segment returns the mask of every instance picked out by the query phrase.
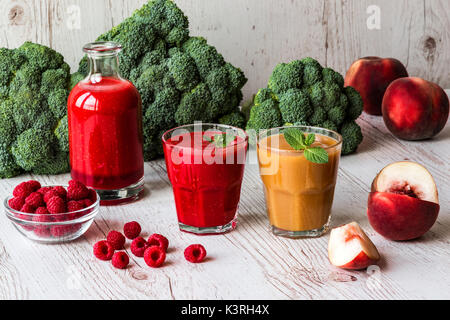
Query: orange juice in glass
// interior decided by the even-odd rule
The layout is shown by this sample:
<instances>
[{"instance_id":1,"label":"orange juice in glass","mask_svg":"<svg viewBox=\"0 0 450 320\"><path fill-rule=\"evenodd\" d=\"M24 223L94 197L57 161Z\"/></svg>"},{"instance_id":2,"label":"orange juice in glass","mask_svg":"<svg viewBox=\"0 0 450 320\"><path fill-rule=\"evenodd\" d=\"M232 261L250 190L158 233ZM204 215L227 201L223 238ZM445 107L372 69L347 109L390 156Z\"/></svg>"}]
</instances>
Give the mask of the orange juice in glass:
<instances>
[{"instance_id":1,"label":"orange juice in glass","mask_svg":"<svg viewBox=\"0 0 450 320\"><path fill-rule=\"evenodd\" d=\"M272 230L275 235L294 238L305 237L319 237L328 230L336 183L342 145L342 137L336 132L321 128L302 126L293 126L267 130L259 134L258 138L257 149L260 172L264 187L268 214ZM288 143L284 133L286 129L295 129L303 133L307 138L310 134L312 139L310 147L316 149L323 149L328 158L326 163L316 163L306 159L304 150L297 150Z\"/></svg>"}]
</instances>

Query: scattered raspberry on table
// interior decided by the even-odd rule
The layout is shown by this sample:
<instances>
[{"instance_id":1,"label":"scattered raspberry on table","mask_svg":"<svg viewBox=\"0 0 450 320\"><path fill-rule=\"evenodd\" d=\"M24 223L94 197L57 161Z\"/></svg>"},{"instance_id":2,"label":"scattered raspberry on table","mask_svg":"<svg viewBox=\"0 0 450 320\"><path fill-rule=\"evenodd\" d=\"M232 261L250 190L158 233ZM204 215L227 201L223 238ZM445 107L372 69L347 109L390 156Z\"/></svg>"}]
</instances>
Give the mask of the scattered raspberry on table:
<instances>
[{"instance_id":1,"label":"scattered raspberry on table","mask_svg":"<svg viewBox=\"0 0 450 320\"><path fill-rule=\"evenodd\" d=\"M203 262L207 254L206 249L200 244L193 244L186 248L184 252L184 257L185 255L186 260L192 263L198 263Z\"/></svg>"},{"instance_id":2,"label":"scattered raspberry on table","mask_svg":"<svg viewBox=\"0 0 450 320\"><path fill-rule=\"evenodd\" d=\"M140 234L142 230L140 224L138 223L139 222L133 221L125 224L123 230L124 228L124 233L127 238L131 240L137 238Z\"/></svg>"}]
</instances>

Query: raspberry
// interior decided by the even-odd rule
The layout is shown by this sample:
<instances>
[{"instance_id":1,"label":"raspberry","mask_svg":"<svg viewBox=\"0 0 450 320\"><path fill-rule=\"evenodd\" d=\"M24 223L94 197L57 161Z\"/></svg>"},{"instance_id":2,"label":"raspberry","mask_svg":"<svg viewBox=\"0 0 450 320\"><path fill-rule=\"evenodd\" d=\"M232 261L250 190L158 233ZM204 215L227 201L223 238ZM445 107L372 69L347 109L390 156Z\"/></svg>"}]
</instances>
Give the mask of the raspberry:
<instances>
[{"instance_id":1,"label":"raspberry","mask_svg":"<svg viewBox=\"0 0 450 320\"><path fill-rule=\"evenodd\" d=\"M95 203L91 200L89 199L86 199L82 200L78 201L78 202L83 204L84 208L87 208L94 204Z\"/></svg>"},{"instance_id":2,"label":"raspberry","mask_svg":"<svg viewBox=\"0 0 450 320\"><path fill-rule=\"evenodd\" d=\"M51 233L49 227L46 225L36 225L33 231L37 236L42 237L50 237ZM45 215L35 215L32 220L35 222L43 223L47 222L51 222L52 220L50 216L43 214ZM46 210L46 207L42 209ZM38 208L38 210L42 208Z\"/></svg>"},{"instance_id":3,"label":"raspberry","mask_svg":"<svg viewBox=\"0 0 450 320\"><path fill-rule=\"evenodd\" d=\"M67 192L65 188L61 186L55 186L57 187L53 187L53 189L52 189L56 195L57 195L64 200L68 199L67 198Z\"/></svg>"},{"instance_id":4,"label":"raspberry","mask_svg":"<svg viewBox=\"0 0 450 320\"><path fill-rule=\"evenodd\" d=\"M30 205L31 207L36 208L43 206L45 204L43 198L43 197L40 193L36 192L32 192L25 200L26 204Z\"/></svg>"},{"instance_id":5,"label":"raspberry","mask_svg":"<svg viewBox=\"0 0 450 320\"><path fill-rule=\"evenodd\" d=\"M68 235L73 233L73 229L71 225L55 225L50 228L51 235L56 238L60 238L68 236Z\"/></svg>"},{"instance_id":6,"label":"raspberry","mask_svg":"<svg viewBox=\"0 0 450 320\"><path fill-rule=\"evenodd\" d=\"M67 202L67 212L73 212L78 211L84 209L84 204L83 204L78 201L72 201L74 200Z\"/></svg>"},{"instance_id":7,"label":"raspberry","mask_svg":"<svg viewBox=\"0 0 450 320\"><path fill-rule=\"evenodd\" d=\"M47 192L53 189L53 187L42 187L35 192L37 192L44 196Z\"/></svg>"},{"instance_id":8,"label":"raspberry","mask_svg":"<svg viewBox=\"0 0 450 320\"><path fill-rule=\"evenodd\" d=\"M20 197L15 197L10 199L8 202L9 205L11 209L13 209L19 212L25 203L25 199L26 198L18 196Z\"/></svg>"},{"instance_id":9,"label":"raspberry","mask_svg":"<svg viewBox=\"0 0 450 320\"><path fill-rule=\"evenodd\" d=\"M114 250L110 243L105 240L103 240L96 243L93 248L93 252L96 257L101 260L107 261L111 259L114 253Z\"/></svg>"},{"instance_id":10,"label":"raspberry","mask_svg":"<svg viewBox=\"0 0 450 320\"><path fill-rule=\"evenodd\" d=\"M35 213L35 208L26 203L25 203L20 210L20 212L27 213Z\"/></svg>"},{"instance_id":11,"label":"raspberry","mask_svg":"<svg viewBox=\"0 0 450 320\"><path fill-rule=\"evenodd\" d=\"M26 182L31 190L34 192L35 192L41 188L41 185L38 181L32 180Z\"/></svg>"},{"instance_id":12,"label":"raspberry","mask_svg":"<svg viewBox=\"0 0 450 320\"><path fill-rule=\"evenodd\" d=\"M22 197L26 198L28 196L34 191L27 182L22 182L14 188L13 192L13 196L16 197Z\"/></svg>"},{"instance_id":13,"label":"raspberry","mask_svg":"<svg viewBox=\"0 0 450 320\"><path fill-rule=\"evenodd\" d=\"M138 237L141 232L141 227L138 222L134 221L130 222L129 222L124 225L124 232L125 236L129 239L134 239Z\"/></svg>"},{"instance_id":14,"label":"raspberry","mask_svg":"<svg viewBox=\"0 0 450 320\"><path fill-rule=\"evenodd\" d=\"M129 258L127 254L125 252L121 251L122 252L115 252L112 258L112 265L116 268L120 269L124 269L128 266L129 262Z\"/></svg>"},{"instance_id":15,"label":"raspberry","mask_svg":"<svg viewBox=\"0 0 450 320\"><path fill-rule=\"evenodd\" d=\"M155 234L151 235L147 242L149 247L153 246L157 246L161 248L166 252L169 244L169 242L167 238L159 234Z\"/></svg>"},{"instance_id":16,"label":"raspberry","mask_svg":"<svg viewBox=\"0 0 450 320\"><path fill-rule=\"evenodd\" d=\"M112 230L114 231L110 231L107 236L107 240L115 250L118 250L122 249L125 243L125 238L120 232L116 231Z\"/></svg>"},{"instance_id":17,"label":"raspberry","mask_svg":"<svg viewBox=\"0 0 450 320\"><path fill-rule=\"evenodd\" d=\"M52 197L56 197L55 196L60 198L62 199L64 198L60 197L59 193L56 191L52 189L48 191L44 194L43 198L45 203L49 203L48 202Z\"/></svg>"},{"instance_id":18,"label":"raspberry","mask_svg":"<svg viewBox=\"0 0 450 320\"><path fill-rule=\"evenodd\" d=\"M47 208L50 213L53 214L65 213L66 211L66 207L65 203L63 199L57 196L54 196L48 200L47 204Z\"/></svg>"},{"instance_id":19,"label":"raspberry","mask_svg":"<svg viewBox=\"0 0 450 320\"><path fill-rule=\"evenodd\" d=\"M34 213L34 208L25 203L20 210L21 212L26 213ZM31 231L34 229L34 226L26 222L20 222L19 224L22 228L26 230ZM26 221L30 221L32 220L32 216L24 214L18 214L15 216L19 219Z\"/></svg>"},{"instance_id":20,"label":"raspberry","mask_svg":"<svg viewBox=\"0 0 450 320\"><path fill-rule=\"evenodd\" d=\"M198 244L193 244L186 248L184 252L184 257L185 255L186 260L192 263L198 263L202 262L205 258L207 253L206 254L206 250L202 245Z\"/></svg>"},{"instance_id":21,"label":"raspberry","mask_svg":"<svg viewBox=\"0 0 450 320\"><path fill-rule=\"evenodd\" d=\"M91 201L92 201L92 203L96 202L97 198L97 194L95 190L91 189L89 189L89 194L87 198Z\"/></svg>"},{"instance_id":22,"label":"raspberry","mask_svg":"<svg viewBox=\"0 0 450 320\"><path fill-rule=\"evenodd\" d=\"M161 266L164 262L166 258L166 254L164 250L161 248L157 246L151 246L153 247L148 247L145 251L144 256L144 260L148 266L152 267L153 268L157 268Z\"/></svg>"},{"instance_id":23,"label":"raspberry","mask_svg":"<svg viewBox=\"0 0 450 320\"><path fill-rule=\"evenodd\" d=\"M88 188L83 184L80 182L74 180L70 180L72 181L69 181L69 186L67 192L68 198L71 200L81 200L87 198L88 198L90 193Z\"/></svg>"},{"instance_id":24,"label":"raspberry","mask_svg":"<svg viewBox=\"0 0 450 320\"><path fill-rule=\"evenodd\" d=\"M145 239L141 237L136 237L132 242L130 248L132 253L137 257L144 257L145 250L148 248L147 240L146 242Z\"/></svg>"},{"instance_id":25,"label":"raspberry","mask_svg":"<svg viewBox=\"0 0 450 320\"><path fill-rule=\"evenodd\" d=\"M35 214L38 215L45 215L49 214L49 212L46 207L40 207L36 209Z\"/></svg>"}]
</instances>

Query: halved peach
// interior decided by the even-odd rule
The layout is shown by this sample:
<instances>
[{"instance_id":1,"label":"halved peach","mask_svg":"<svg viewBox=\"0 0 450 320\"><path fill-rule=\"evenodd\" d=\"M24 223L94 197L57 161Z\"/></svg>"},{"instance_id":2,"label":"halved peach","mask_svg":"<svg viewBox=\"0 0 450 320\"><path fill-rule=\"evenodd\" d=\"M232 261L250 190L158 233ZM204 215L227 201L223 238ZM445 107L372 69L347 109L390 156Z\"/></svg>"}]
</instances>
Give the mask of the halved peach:
<instances>
[{"instance_id":1,"label":"halved peach","mask_svg":"<svg viewBox=\"0 0 450 320\"><path fill-rule=\"evenodd\" d=\"M434 224L438 216L440 207L438 197L438 193L434 179L428 170L420 164L409 161L404 161L391 164L386 167L377 175L372 184L372 191L369 195L367 212L369 220L372 226L378 233L387 238L393 240L408 240L420 237L428 231Z\"/></svg>"},{"instance_id":2,"label":"halved peach","mask_svg":"<svg viewBox=\"0 0 450 320\"><path fill-rule=\"evenodd\" d=\"M378 250L370 239L356 222L353 222L331 230L328 250L330 263L340 268L356 270L364 269L371 265L376 264L380 257Z\"/></svg>"}]
</instances>

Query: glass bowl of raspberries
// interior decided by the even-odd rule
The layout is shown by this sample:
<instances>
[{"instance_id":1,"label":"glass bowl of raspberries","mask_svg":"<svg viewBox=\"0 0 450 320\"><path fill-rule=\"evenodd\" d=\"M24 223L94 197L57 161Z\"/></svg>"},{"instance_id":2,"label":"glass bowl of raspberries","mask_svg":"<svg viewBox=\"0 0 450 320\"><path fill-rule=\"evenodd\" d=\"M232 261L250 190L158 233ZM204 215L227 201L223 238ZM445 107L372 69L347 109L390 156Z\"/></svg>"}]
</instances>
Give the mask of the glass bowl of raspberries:
<instances>
[{"instance_id":1,"label":"glass bowl of raspberries","mask_svg":"<svg viewBox=\"0 0 450 320\"><path fill-rule=\"evenodd\" d=\"M13 191L13 195L6 198L4 204L6 216L10 219L17 230L28 238L32 240L44 243L58 243L70 241L76 239L82 235L88 230L99 210L100 202L100 198L95 190L88 188L81 183L73 180L66 186L43 186L37 181L31 180L18 184Z\"/></svg>"}]
</instances>

